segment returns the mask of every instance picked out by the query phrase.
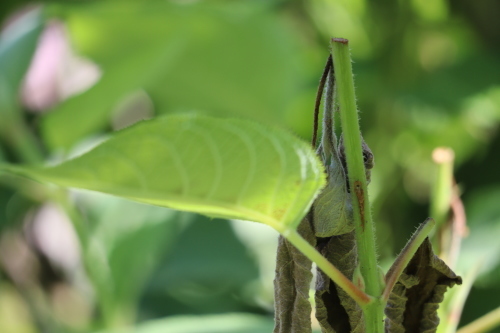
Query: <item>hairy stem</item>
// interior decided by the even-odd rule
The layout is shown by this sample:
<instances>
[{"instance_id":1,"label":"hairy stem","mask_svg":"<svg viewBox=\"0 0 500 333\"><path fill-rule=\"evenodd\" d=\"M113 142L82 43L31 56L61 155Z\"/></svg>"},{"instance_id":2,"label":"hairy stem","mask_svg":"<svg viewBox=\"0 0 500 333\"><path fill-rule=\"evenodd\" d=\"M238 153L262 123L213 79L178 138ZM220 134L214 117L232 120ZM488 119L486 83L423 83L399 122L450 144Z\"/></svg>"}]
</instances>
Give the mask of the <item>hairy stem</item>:
<instances>
[{"instance_id":1,"label":"hairy stem","mask_svg":"<svg viewBox=\"0 0 500 333\"><path fill-rule=\"evenodd\" d=\"M355 96L350 53L347 39L333 38L332 43L332 53L337 83L337 100L340 112L341 124L343 132L348 175L352 198L356 238L361 274L365 281L367 295L375 297L376 301L369 306L364 308L364 312L367 332L378 333L383 332L383 305L380 299L383 287L379 277L377 262L374 232L374 228L368 196L366 174L362 151L362 144Z\"/></svg>"},{"instance_id":2,"label":"hairy stem","mask_svg":"<svg viewBox=\"0 0 500 333\"><path fill-rule=\"evenodd\" d=\"M386 286L382 296L382 300L386 303L394 286L398 280L401 274L408 264L413 257L417 250L435 226L435 222L432 218L428 218L423 222L415 232L411 238L398 256L390 269L387 274L386 279Z\"/></svg>"}]
</instances>

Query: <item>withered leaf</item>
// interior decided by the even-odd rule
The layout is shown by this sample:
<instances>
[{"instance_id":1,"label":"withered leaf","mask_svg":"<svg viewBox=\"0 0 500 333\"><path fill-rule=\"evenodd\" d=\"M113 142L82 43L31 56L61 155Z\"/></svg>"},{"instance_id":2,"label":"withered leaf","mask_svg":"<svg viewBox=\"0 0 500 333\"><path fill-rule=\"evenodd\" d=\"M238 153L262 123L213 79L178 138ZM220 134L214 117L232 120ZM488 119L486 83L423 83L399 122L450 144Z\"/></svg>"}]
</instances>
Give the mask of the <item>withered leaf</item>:
<instances>
[{"instance_id":1,"label":"withered leaf","mask_svg":"<svg viewBox=\"0 0 500 333\"><path fill-rule=\"evenodd\" d=\"M385 331L391 333L429 333L436 332L439 321L437 311L447 289L452 287L456 284L460 285L462 281L461 277L457 276L446 264L433 253L432 246L428 238L426 238L413 257L401 275L398 281L392 291L385 309L385 313L387 317L385 323Z\"/></svg>"},{"instance_id":2,"label":"withered leaf","mask_svg":"<svg viewBox=\"0 0 500 333\"><path fill-rule=\"evenodd\" d=\"M328 276L318 269L318 274L316 284L316 316L321 326L324 333L349 333L347 332L359 333L364 332L364 323L362 311L355 301L345 293L346 292L332 282ZM355 241L354 232L321 240L319 238L317 246L321 253L347 277L352 280L355 268L357 265L357 250Z\"/></svg>"},{"instance_id":3,"label":"withered leaf","mask_svg":"<svg viewBox=\"0 0 500 333\"><path fill-rule=\"evenodd\" d=\"M278 246L276 266L276 273L274 282L275 292L275 324L274 333L309 333L312 331L311 326L311 305L309 301L309 293L312 276L311 270L312 266L312 262L289 242L284 237L280 236ZM300 235L312 245L316 246L316 239L311 224L311 217L308 213L299 226L297 230Z\"/></svg>"}]
</instances>

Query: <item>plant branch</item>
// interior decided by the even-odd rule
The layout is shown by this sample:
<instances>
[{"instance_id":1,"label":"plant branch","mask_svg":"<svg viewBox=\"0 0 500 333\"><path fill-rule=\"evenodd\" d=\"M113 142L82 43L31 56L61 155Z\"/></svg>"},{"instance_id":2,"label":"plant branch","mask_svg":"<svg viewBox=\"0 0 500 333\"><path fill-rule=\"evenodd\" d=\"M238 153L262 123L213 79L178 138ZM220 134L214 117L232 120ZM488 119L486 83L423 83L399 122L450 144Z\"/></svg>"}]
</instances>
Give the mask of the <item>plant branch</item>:
<instances>
[{"instance_id":1,"label":"plant branch","mask_svg":"<svg viewBox=\"0 0 500 333\"><path fill-rule=\"evenodd\" d=\"M452 223L451 230L451 234L450 245L448 250L447 261L448 265L452 268L454 268L458 259L460 251L461 242L463 238L467 237L467 224L465 210L463 203L459 195L459 191L458 187L454 181L454 185L452 191L452 196L450 206L453 218Z\"/></svg>"},{"instance_id":2,"label":"plant branch","mask_svg":"<svg viewBox=\"0 0 500 333\"><path fill-rule=\"evenodd\" d=\"M292 229L286 229L280 232L284 237L313 262L327 275L363 308L371 302L372 298L355 285L343 274L323 256L310 244L306 240L300 236L296 230Z\"/></svg>"},{"instance_id":3,"label":"plant branch","mask_svg":"<svg viewBox=\"0 0 500 333\"><path fill-rule=\"evenodd\" d=\"M453 168L454 152L449 148L441 147L434 150L432 155L434 162L438 165L437 175L432 193L432 196L430 208L430 215L436 220L436 231L443 227L447 220L450 209L450 205L452 196ZM437 253L441 253L443 251L443 247L440 241L434 239L433 244L437 249Z\"/></svg>"},{"instance_id":4,"label":"plant branch","mask_svg":"<svg viewBox=\"0 0 500 333\"><path fill-rule=\"evenodd\" d=\"M377 263L373 221L372 221L370 205L368 196L366 174L362 150L361 132L359 126L350 53L347 39L335 38L332 41L332 54L337 85L337 100L339 108L344 141L347 164L347 170L352 197L355 230L361 274L365 281L367 294L374 296L376 300L373 305L364 310L367 331L372 333L383 332L383 307L380 297L382 293L382 281L380 281Z\"/></svg>"},{"instance_id":5,"label":"plant branch","mask_svg":"<svg viewBox=\"0 0 500 333\"><path fill-rule=\"evenodd\" d=\"M386 275L386 286L383 293L382 299L385 304L388 300L394 286L398 280L401 274L408 264L413 257L417 250L425 239L430 233L433 229L435 225L435 221L431 218L427 218L419 227L415 232L406 245L400 253Z\"/></svg>"}]
</instances>

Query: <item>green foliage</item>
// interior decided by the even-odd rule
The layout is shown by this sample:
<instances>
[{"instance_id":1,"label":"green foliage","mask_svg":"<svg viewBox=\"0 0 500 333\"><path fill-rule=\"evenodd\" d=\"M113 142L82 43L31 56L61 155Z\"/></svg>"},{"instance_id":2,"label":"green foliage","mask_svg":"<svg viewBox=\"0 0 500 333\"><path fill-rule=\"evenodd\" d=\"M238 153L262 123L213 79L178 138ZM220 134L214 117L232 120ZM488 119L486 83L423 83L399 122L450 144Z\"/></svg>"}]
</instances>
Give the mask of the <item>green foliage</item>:
<instances>
[{"instance_id":1,"label":"green foliage","mask_svg":"<svg viewBox=\"0 0 500 333\"><path fill-rule=\"evenodd\" d=\"M297 226L325 182L321 164L309 146L281 130L267 128L252 122L240 120L223 120L193 115L182 115L158 118L141 123L123 131L88 153L60 165L48 168L22 167L6 167L6 169L43 181L55 183L62 186L93 190L156 205L220 217L244 219L265 223L278 230Z\"/></svg>"},{"instance_id":2,"label":"green foliage","mask_svg":"<svg viewBox=\"0 0 500 333\"><path fill-rule=\"evenodd\" d=\"M17 93L29 65L39 37L43 27L43 22L39 12L35 11L15 24L2 34L0 38L0 95L3 105L16 102ZM1 109L5 110L5 107Z\"/></svg>"},{"instance_id":3,"label":"green foliage","mask_svg":"<svg viewBox=\"0 0 500 333\"><path fill-rule=\"evenodd\" d=\"M114 2L88 4L84 6L55 5L52 10L66 19L73 42L78 50L92 59L102 68L103 76L96 85L84 93L63 103L44 118L42 126L46 143L52 148L69 148L84 136L100 131L105 127L117 102L127 94L141 87L147 91L154 101L158 113L199 110L217 115L237 115L278 123L298 86L295 45L290 34L279 20L261 4L243 3L212 5L201 3L187 5L170 2L147 2L123 1L118 8Z\"/></svg>"},{"instance_id":4,"label":"green foliage","mask_svg":"<svg viewBox=\"0 0 500 333\"><path fill-rule=\"evenodd\" d=\"M198 215L190 220L175 237L176 242L172 244L155 273L149 280L143 294L142 301L144 305L141 311L143 315L154 318L170 315L194 313L204 314L230 312L241 312L255 309L257 299L255 294L258 290L255 280L259 277L259 270L254 259L241 242L236 236L229 222L224 220L211 220L206 217Z\"/></svg>"},{"instance_id":5,"label":"green foliage","mask_svg":"<svg viewBox=\"0 0 500 333\"><path fill-rule=\"evenodd\" d=\"M203 317L197 316L172 317L172 318L147 322L134 329L133 333L158 333L168 331L170 333L257 333L268 332L272 330L273 325L272 321L255 315L235 314L228 314L226 315L216 315ZM120 333L131 332L127 329L125 330L116 330L101 332L98 333Z\"/></svg>"},{"instance_id":6,"label":"green foliage","mask_svg":"<svg viewBox=\"0 0 500 333\"><path fill-rule=\"evenodd\" d=\"M88 195L82 195L81 201L83 206L89 212L90 232L92 236L93 254L97 260L102 262L103 269L110 272L101 274L106 279L98 292L106 297L115 316L134 316L136 310L135 305L139 300L142 291L150 276L161 262L166 253L168 253L180 231L181 224L190 220L189 216L183 216L181 213L163 208L140 204L104 195Z\"/></svg>"},{"instance_id":7,"label":"green foliage","mask_svg":"<svg viewBox=\"0 0 500 333\"><path fill-rule=\"evenodd\" d=\"M12 25L30 2L23 0L0 1L1 36L0 47L0 160L7 163L52 164L73 155L97 136L112 135L111 124L123 105L136 111L128 97L140 90L155 115L194 111L219 117L235 116L286 127L306 139L310 136L312 104L330 36L344 36L350 40L354 60L356 90L364 137L378 159L369 189L382 265L387 266L419 222L425 219L434 169L429 155L436 146L451 146L456 153L456 179L464 195L465 208L469 219L469 237L465 239L457 271L465 276L480 256L486 258L465 307L462 326L497 306L500 249L496 245L500 174L498 168L500 105L497 4L493 2L395 1L378 2L365 0L231 1L42 1L42 14L32 11L15 30ZM272 270L274 255L262 253L258 262L261 275L257 279L254 264L247 256L229 254L248 251L250 257L263 246L243 246L224 221L216 220L190 224L187 231L202 237L204 233L225 250L204 257L207 262L218 255L217 264L206 264L204 276L220 277L220 270L248 271L249 280L235 278L233 290L205 300L204 306L181 306L172 297L151 286L161 284L163 274L174 274L182 261L169 268L169 260L191 261L191 266L176 277L176 286L164 286L171 291L182 285L188 295L190 274L196 274L197 255L185 255L183 228L194 216L89 193L68 196L50 187L0 173L0 332L89 332L142 321L146 318L169 316L175 313L193 314L244 311L267 315L264 326L249 324L260 332L271 331L272 293L261 286L271 280L263 272ZM62 95L44 80L36 92L55 92L55 105L38 114L31 113L20 90L42 30L55 20L64 24L71 47L81 56L99 66L102 75L95 85L72 96ZM82 259L89 266L68 273L31 244L15 243L31 232L30 216L48 201L57 201L81 233ZM213 322L247 321L241 317L220 316L194 320L191 316L183 322L196 332ZM21 267L38 267L13 276L5 258L14 257ZM58 59L58 76L64 77L74 64ZM59 291L62 285L86 300L82 303ZM196 253L203 252L201 241L192 241L189 248ZM213 233L208 233L209 225L225 235L224 243ZM244 237L261 239L263 235L250 233ZM68 89L75 82L64 81ZM28 277L29 288L21 283Z\"/></svg>"}]
</instances>

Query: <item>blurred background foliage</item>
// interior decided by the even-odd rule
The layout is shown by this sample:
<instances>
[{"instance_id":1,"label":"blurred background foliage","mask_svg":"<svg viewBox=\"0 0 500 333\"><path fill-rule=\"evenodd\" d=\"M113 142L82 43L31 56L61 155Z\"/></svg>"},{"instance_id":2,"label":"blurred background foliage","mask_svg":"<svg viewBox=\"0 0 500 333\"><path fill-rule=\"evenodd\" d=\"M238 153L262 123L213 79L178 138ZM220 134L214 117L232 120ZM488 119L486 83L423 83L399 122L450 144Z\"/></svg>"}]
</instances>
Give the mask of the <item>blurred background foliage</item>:
<instances>
[{"instance_id":1,"label":"blurred background foliage","mask_svg":"<svg viewBox=\"0 0 500 333\"><path fill-rule=\"evenodd\" d=\"M499 155L500 89L500 3L496 1L437 0L379 1L358 0L68 1L26 1L4 0L0 3L0 160L15 163L54 163L84 152L111 133L142 119L177 112L194 112L253 119L287 128L308 141L311 136L313 101L331 35L350 39L363 135L377 158L370 187L382 266L386 267L429 211L429 197L435 174L430 152L439 145L455 149L456 175L468 217L469 236L464 240L458 272L466 275L478 261L484 263L464 309L461 326L498 306L500 293L500 159ZM124 332L122 327L136 325L134 332L271 332L272 326L274 260L277 234L268 227L247 222L216 220L81 191L66 193L24 180L0 175L0 332Z\"/></svg>"}]
</instances>

